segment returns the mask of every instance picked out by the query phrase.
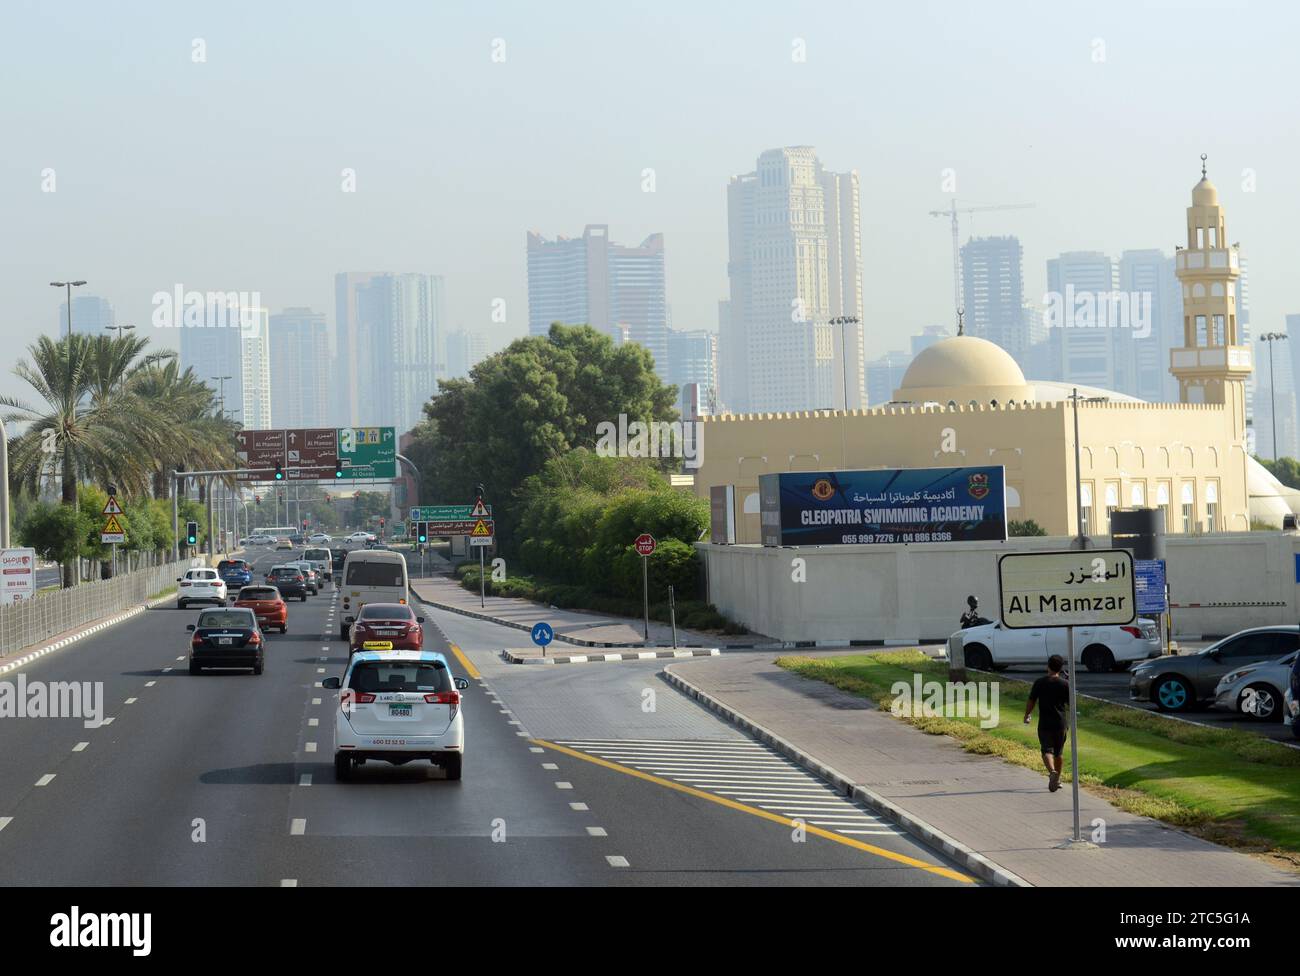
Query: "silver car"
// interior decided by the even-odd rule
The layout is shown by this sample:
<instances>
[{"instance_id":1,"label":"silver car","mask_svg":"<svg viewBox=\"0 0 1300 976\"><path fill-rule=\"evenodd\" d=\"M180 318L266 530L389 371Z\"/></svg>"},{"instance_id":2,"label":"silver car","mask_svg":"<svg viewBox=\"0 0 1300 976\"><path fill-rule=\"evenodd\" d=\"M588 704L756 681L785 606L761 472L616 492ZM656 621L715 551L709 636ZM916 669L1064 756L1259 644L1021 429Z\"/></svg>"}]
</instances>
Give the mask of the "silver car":
<instances>
[{"instance_id":1,"label":"silver car","mask_svg":"<svg viewBox=\"0 0 1300 976\"><path fill-rule=\"evenodd\" d=\"M1248 629L1224 638L1195 654L1161 657L1136 664L1130 671L1130 700L1149 701L1163 711L1179 712L1214 703L1220 678L1244 667L1273 661L1300 648L1300 627L1281 625Z\"/></svg>"},{"instance_id":2,"label":"silver car","mask_svg":"<svg viewBox=\"0 0 1300 976\"><path fill-rule=\"evenodd\" d=\"M1262 721L1282 721L1284 716L1283 697L1289 686L1290 673L1299 653L1294 652L1276 660L1236 668L1221 678L1216 688L1215 707L1236 711Z\"/></svg>"}]
</instances>

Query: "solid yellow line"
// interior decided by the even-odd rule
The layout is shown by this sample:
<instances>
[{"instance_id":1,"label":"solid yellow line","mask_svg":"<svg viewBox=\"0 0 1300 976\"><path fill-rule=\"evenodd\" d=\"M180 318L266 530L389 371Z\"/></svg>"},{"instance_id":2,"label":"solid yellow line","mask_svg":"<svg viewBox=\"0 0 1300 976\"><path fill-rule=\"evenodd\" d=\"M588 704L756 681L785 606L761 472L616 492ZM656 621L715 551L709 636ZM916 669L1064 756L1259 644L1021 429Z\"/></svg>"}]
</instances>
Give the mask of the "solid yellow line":
<instances>
[{"instance_id":1,"label":"solid yellow line","mask_svg":"<svg viewBox=\"0 0 1300 976\"><path fill-rule=\"evenodd\" d=\"M480 672L456 644L451 643L448 645L470 678L477 679L481 677Z\"/></svg>"},{"instance_id":2,"label":"solid yellow line","mask_svg":"<svg viewBox=\"0 0 1300 976\"><path fill-rule=\"evenodd\" d=\"M540 739L532 739L534 744L622 773L748 814L790 827L802 826L803 831L828 840L960 882L975 883L976 879L952 870L897 853L809 824L799 824L792 819L671 781L651 774Z\"/></svg>"}]
</instances>

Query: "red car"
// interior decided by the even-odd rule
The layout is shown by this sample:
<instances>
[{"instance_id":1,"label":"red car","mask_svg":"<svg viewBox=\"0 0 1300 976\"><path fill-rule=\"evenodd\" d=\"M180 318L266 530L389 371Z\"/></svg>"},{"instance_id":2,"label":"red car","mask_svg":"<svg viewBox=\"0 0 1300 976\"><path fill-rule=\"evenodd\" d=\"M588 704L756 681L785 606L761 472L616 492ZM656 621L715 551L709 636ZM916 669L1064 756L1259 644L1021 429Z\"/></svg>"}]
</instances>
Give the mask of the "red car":
<instances>
[{"instance_id":1,"label":"red car","mask_svg":"<svg viewBox=\"0 0 1300 976\"><path fill-rule=\"evenodd\" d=\"M423 638L422 625L425 618L416 616L408 605L397 603L369 603L361 608L359 616L355 620L347 618L350 625L350 655L361 650L375 651L396 650L421 650Z\"/></svg>"},{"instance_id":2,"label":"red car","mask_svg":"<svg viewBox=\"0 0 1300 976\"><path fill-rule=\"evenodd\" d=\"M287 633L287 605L276 587L264 585L249 585L241 588L234 603L234 607L246 607L253 610L260 627L266 630L277 628L281 634Z\"/></svg>"}]
</instances>

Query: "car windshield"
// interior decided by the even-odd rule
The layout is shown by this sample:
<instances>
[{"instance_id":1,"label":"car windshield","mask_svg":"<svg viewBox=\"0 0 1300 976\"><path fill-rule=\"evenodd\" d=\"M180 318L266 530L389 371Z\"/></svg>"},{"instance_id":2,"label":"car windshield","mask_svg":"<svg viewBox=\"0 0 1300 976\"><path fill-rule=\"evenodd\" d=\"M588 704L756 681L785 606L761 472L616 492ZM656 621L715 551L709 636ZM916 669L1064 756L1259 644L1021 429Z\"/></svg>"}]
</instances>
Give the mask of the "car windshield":
<instances>
[{"instance_id":1,"label":"car windshield","mask_svg":"<svg viewBox=\"0 0 1300 976\"><path fill-rule=\"evenodd\" d=\"M308 549L305 553L305 558L309 560L326 560L331 556L328 549Z\"/></svg>"},{"instance_id":2,"label":"car windshield","mask_svg":"<svg viewBox=\"0 0 1300 976\"><path fill-rule=\"evenodd\" d=\"M403 619L408 620L412 619L413 615L409 607L402 605L369 604L362 608L359 618L363 620L382 619Z\"/></svg>"},{"instance_id":3,"label":"car windshield","mask_svg":"<svg viewBox=\"0 0 1300 976\"><path fill-rule=\"evenodd\" d=\"M270 587L260 587L254 588L246 587L241 589L238 598L240 600L274 600L278 595L278 591Z\"/></svg>"},{"instance_id":4,"label":"car windshield","mask_svg":"<svg viewBox=\"0 0 1300 976\"><path fill-rule=\"evenodd\" d=\"M360 692L444 692L452 690L452 682L448 669L440 662L390 662L374 661L358 663L352 670L348 684L350 689Z\"/></svg>"},{"instance_id":5,"label":"car windshield","mask_svg":"<svg viewBox=\"0 0 1300 976\"><path fill-rule=\"evenodd\" d=\"M301 570L290 568L281 568L273 570L271 574L273 578L288 579L294 579L301 575Z\"/></svg>"},{"instance_id":6,"label":"car windshield","mask_svg":"<svg viewBox=\"0 0 1300 976\"><path fill-rule=\"evenodd\" d=\"M362 561L354 562L347 568L346 586L385 586L402 587L405 582L401 563L386 561Z\"/></svg>"},{"instance_id":7,"label":"car windshield","mask_svg":"<svg viewBox=\"0 0 1300 976\"><path fill-rule=\"evenodd\" d=\"M201 613L197 624L197 628L236 628L251 629L254 625L252 615L245 611L231 609L227 610L214 610Z\"/></svg>"}]
</instances>

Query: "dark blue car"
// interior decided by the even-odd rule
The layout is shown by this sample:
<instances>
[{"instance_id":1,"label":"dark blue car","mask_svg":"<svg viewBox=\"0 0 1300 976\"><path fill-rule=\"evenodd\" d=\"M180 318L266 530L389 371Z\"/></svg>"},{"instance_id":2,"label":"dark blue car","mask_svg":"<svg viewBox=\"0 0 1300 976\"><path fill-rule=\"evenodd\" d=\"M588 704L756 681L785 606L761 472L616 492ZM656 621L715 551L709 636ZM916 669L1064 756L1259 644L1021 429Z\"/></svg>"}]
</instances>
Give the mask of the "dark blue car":
<instances>
[{"instance_id":1,"label":"dark blue car","mask_svg":"<svg viewBox=\"0 0 1300 976\"><path fill-rule=\"evenodd\" d=\"M241 559L233 559L229 560L222 560L217 567L219 577L226 583L228 592L233 596L237 593L239 588L252 583L252 575L251 568L247 562Z\"/></svg>"}]
</instances>

